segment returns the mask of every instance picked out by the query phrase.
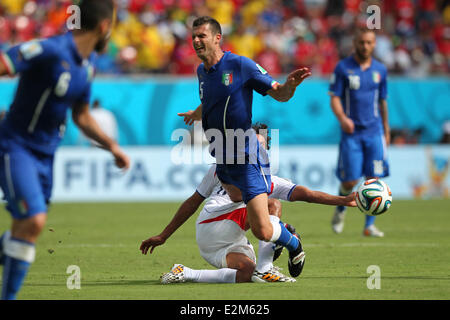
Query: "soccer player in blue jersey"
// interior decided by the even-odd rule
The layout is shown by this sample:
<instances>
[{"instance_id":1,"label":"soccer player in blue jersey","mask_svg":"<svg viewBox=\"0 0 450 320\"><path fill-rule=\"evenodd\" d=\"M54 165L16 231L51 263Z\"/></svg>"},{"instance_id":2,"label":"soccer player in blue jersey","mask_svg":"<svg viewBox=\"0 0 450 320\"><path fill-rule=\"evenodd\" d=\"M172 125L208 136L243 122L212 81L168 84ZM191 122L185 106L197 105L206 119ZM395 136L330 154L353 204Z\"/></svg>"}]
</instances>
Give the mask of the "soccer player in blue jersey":
<instances>
[{"instance_id":1,"label":"soccer player in blue jersey","mask_svg":"<svg viewBox=\"0 0 450 320\"><path fill-rule=\"evenodd\" d=\"M379 178L389 176L386 148L390 141L390 129L388 121L387 92L387 71L384 65L372 57L376 42L376 36L374 30L364 29L358 29L354 38L354 54L340 61L336 67L330 83L331 107L339 122L342 130L342 134L339 149L339 155L336 173L338 178L341 182L339 190L340 195L350 194L361 177L372 178ZM334 232L339 233L343 231L346 206L337 206L333 216L332 225ZM375 217L366 215L363 235L381 237L385 234L374 226Z\"/></svg>"},{"instance_id":2,"label":"soccer player in blue jersey","mask_svg":"<svg viewBox=\"0 0 450 320\"><path fill-rule=\"evenodd\" d=\"M269 219L268 204L268 194L270 190L270 164L265 150L260 148L255 132L251 127L253 91L270 96L280 102L288 101L293 96L298 85L311 74L308 68L301 68L289 74L284 84L279 84L258 64L246 57L223 51L220 44L222 38L221 25L212 17L200 17L193 22L192 41L197 55L203 62L197 69L201 104L196 110L178 114L184 117L186 123L191 124L197 120L201 120L204 131L210 143L211 154L216 157L217 167L216 174L233 201L243 200L247 204L248 218L252 232L259 240L270 241L287 248L290 252L289 269L291 276L297 277L303 268L304 254L300 241L287 230L283 224Z\"/></svg>"},{"instance_id":3,"label":"soccer player in blue jersey","mask_svg":"<svg viewBox=\"0 0 450 320\"><path fill-rule=\"evenodd\" d=\"M80 4L81 22L80 29L44 40L35 40L15 46L4 52L0 52L0 75L19 75L17 91L5 119L0 124L0 185L7 203L6 209L12 214L12 228L0 237L0 261L3 266L2 299L15 299L31 264L35 257L35 243L45 224L47 217L47 207L51 196L54 154L63 134L67 111L71 108L73 120L86 136L98 142L101 147L111 152L118 168L129 168L129 159L116 142L112 140L102 131L89 112L89 104L95 51L101 52L105 47L109 38L113 22L114 10L113 0L85 0Z\"/></svg>"}]
</instances>

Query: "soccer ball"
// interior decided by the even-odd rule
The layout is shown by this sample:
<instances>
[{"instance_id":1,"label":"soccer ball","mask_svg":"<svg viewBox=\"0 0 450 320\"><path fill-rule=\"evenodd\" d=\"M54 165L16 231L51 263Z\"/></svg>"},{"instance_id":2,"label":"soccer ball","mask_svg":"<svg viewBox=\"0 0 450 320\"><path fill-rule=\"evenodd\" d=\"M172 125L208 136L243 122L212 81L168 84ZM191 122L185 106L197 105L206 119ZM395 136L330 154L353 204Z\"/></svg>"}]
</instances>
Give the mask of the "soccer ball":
<instances>
[{"instance_id":1,"label":"soccer ball","mask_svg":"<svg viewBox=\"0 0 450 320\"><path fill-rule=\"evenodd\" d=\"M389 187L386 183L379 179L370 179L365 181L358 187L356 195L356 203L361 212L368 215L376 216L386 212L390 208L392 201L392 194Z\"/></svg>"}]
</instances>

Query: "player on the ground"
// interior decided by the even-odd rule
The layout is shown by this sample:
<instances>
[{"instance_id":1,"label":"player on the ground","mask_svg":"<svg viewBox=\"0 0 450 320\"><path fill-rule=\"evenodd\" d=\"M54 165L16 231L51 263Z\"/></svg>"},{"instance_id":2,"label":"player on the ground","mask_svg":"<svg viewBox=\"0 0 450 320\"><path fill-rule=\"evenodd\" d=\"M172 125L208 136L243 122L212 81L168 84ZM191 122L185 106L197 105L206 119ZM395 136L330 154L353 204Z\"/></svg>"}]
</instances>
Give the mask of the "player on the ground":
<instances>
[{"instance_id":1,"label":"player on the ground","mask_svg":"<svg viewBox=\"0 0 450 320\"><path fill-rule=\"evenodd\" d=\"M0 185L7 203L6 209L12 214L12 228L0 237L0 263L4 264L1 299L15 299L31 264L35 257L35 243L45 224L47 217L47 207L51 196L54 155L63 133L67 110L71 107L73 120L86 136L98 142L101 147L111 152L118 167L128 169L130 160L117 143L104 134L89 112L89 104L95 51L102 52L108 41L113 24L114 5L112 0L83 0L79 7L81 15L81 29L43 40L35 40L15 46L4 52L0 52L0 75L20 75L16 94L5 119L0 124Z\"/></svg>"},{"instance_id":2,"label":"player on the ground","mask_svg":"<svg viewBox=\"0 0 450 320\"><path fill-rule=\"evenodd\" d=\"M255 254L252 246L244 235L250 227L246 208L244 202L233 202L222 186L216 174L216 165L213 165L205 176L195 193L182 204L173 218L161 234L149 238L141 243L140 249L143 254L152 253L155 247L164 244L171 235L194 214L203 201L208 199L197 219L196 228L196 238L202 257L219 270L195 270L176 263L170 272L162 276L161 281L166 283L190 281L199 282L228 282L228 283L253 281L258 282L292 282L296 280L285 276L275 268L272 263L281 252L282 247L276 249L274 243L259 240L258 259L256 264ZM272 221L280 222L281 206L277 198L289 201L304 201L332 205L342 205L355 206L354 193L345 197L331 195L317 191L312 191L304 187L296 185L284 179L273 176L268 209ZM285 225L292 233L299 237L293 226ZM258 134L258 138L265 148L265 138ZM306 259L303 253L302 262ZM278 252L274 258L274 251Z\"/></svg>"},{"instance_id":3,"label":"player on the ground","mask_svg":"<svg viewBox=\"0 0 450 320\"><path fill-rule=\"evenodd\" d=\"M220 44L222 37L221 26L215 19L208 17L200 17L193 22L192 41L197 55L203 62L197 70L201 103L196 110L178 114L189 124L201 119L204 131L210 143L211 153L216 159L218 176L224 188L233 200L238 201L242 199L247 206L248 216L253 234L260 240L270 241L286 247L290 251L289 266L290 274L295 277L300 273L302 252L300 242L281 224L270 220L268 209L268 194L270 190L270 166L266 152L259 148L255 132L251 129L253 90L263 95L267 94L278 101L287 101L293 96L298 85L312 73L306 68L302 68L289 74L284 84L279 84L259 65L248 58L223 51Z\"/></svg>"},{"instance_id":4,"label":"player on the ground","mask_svg":"<svg viewBox=\"0 0 450 320\"><path fill-rule=\"evenodd\" d=\"M383 64L372 57L376 42L376 36L374 30L364 29L358 29L353 40L355 52L350 56L340 61L336 67L330 85L331 107L339 122L342 130L342 135L339 147L339 155L336 174L341 183L339 189L339 195L346 195L350 193L363 175L367 178L384 177L389 176L389 168L387 160L386 148L390 141L390 129L388 121L387 92L387 69ZM335 210L332 221L333 232L339 233L343 231L346 206L338 206ZM385 235L374 226L375 216L366 215L363 235L381 237Z\"/></svg>"}]
</instances>

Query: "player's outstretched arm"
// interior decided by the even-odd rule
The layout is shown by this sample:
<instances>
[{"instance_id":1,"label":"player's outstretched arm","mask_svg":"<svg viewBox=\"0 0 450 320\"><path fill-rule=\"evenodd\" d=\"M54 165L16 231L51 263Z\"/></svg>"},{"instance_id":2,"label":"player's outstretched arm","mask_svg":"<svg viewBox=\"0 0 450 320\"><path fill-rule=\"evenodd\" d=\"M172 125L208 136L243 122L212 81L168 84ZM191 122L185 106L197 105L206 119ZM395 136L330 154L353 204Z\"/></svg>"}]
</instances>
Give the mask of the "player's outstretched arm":
<instances>
[{"instance_id":1,"label":"player's outstretched arm","mask_svg":"<svg viewBox=\"0 0 450 320\"><path fill-rule=\"evenodd\" d=\"M89 105L88 103L80 105L74 106L72 110L72 117L76 125L82 130L85 135L98 143L102 148L111 152L114 157L117 166L122 169L128 169L130 165L130 160L128 156L124 153L117 143L117 142L108 137L99 126L96 121L91 115L89 111Z\"/></svg>"},{"instance_id":2,"label":"player's outstretched arm","mask_svg":"<svg viewBox=\"0 0 450 320\"><path fill-rule=\"evenodd\" d=\"M326 193L319 191L314 191L307 188L303 186L296 186L292 192L289 201L301 201L320 204L337 206L338 205L353 207L356 207L355 196L355 192L347 196L336 196Z\"/></svg>"},{"instance_id":3,"label":"player's outstretched arm","mask_svg":"<svg viewBox=\"0 0 450 320\"><path fill-rule=\"evenodd\" d=\"M201 104L194 110L190 110L187 112L182 113L178 113L178 116L184 117L184 120L185 124L190 125L191 125L195 122L193 121L201 121L202 119L202 104Z\"/></svg>"},{"instance_id":4,"label":"player's outstretched arm","mask_svg":"<svg viewBox=\"0 0 450 320\"><path fill-rule=\"evenodd\" d=\"M290 100L293 96L297 87L307 78L311 76L311 72L308 68L304 67L296 70L292 72L288 75L285 83L283 84L277 83L266 93L276 100L280 102L286 102Z\"/></svg>"},{"instance_id":5,"label":"player's outstretched arm","mask_svg":"<svg viewBox=\"0 0 450 320\"><path fill-rule=\"evenodd\" d=\"M143 240L140 246L141 253L146 255L150 249L150 254L153 252L154 248L165 243L166 240L181 226L195 213L201 204L205 199L196 191L192 196L183 202L170 222L163 231L159 235L150 237L146 240Z\"/></svg>"}]
</instances>

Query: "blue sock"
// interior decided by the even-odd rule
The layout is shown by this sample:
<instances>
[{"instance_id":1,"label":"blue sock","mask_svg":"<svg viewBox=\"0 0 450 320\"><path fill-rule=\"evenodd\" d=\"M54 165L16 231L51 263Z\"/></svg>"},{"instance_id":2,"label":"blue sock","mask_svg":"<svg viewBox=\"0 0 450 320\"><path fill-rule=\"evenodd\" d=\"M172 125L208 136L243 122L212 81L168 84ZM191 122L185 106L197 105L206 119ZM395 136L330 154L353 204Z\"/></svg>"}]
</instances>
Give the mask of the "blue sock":
<instances>
[{"instance_id":1,"label":"blue sock","mask_svg":"<svg viewBox=\"0 0 450 320\"><path fill-rule=\"evenodd\" d=\"M290 232L289 232L281 221L279 221L279 223L281 227L281 232L279 238L275 242L275 244L280 245L281 245L291 252L297 249L299 245L299 242L297 238Z\"/></svg>"},{"instance_id":2,"label":"blue sock","mask_svg":"<svg viewBox=\"0 0 450 320\"><path fill-rule=\"evenodd\" d=\"M376 217L374 216L366 215L365 220L365 227L363 228L367 228L372 225L373 225Z\"/></svg>"},{"instance_id":3,"label":"blue sock","mask_svg":"<svg viewBox=\"0 0 450 320\"><path fill-rule=\"evenodd\" d=\"M19 239L11 238L4 246L3 250L4 260L2 288L1 300L15 300L17 295L28 272L29 267L34 260L35 252L34 244Z\"/></svg>"}]
</instances>

